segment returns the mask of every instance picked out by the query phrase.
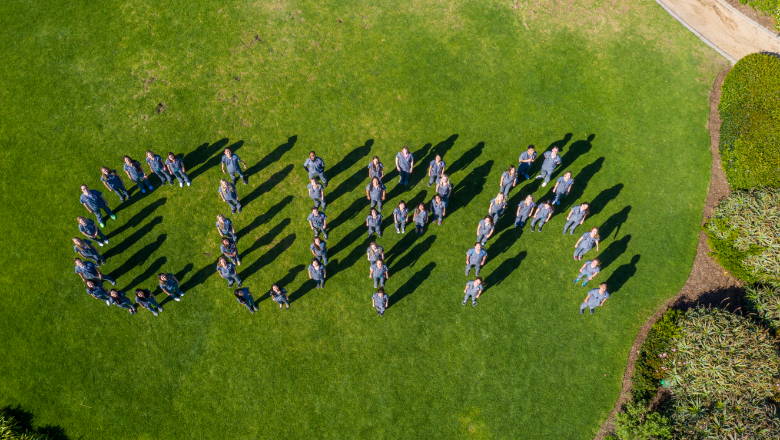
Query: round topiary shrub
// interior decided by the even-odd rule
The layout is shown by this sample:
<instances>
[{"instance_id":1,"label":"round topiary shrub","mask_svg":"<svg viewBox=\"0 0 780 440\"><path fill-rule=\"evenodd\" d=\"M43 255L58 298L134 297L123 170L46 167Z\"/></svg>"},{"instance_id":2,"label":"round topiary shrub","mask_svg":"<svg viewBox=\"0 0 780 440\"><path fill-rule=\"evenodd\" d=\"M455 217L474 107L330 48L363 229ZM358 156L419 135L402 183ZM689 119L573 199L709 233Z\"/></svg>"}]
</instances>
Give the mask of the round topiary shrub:
<instances>
[{"instance_id":1,"label":"round topiary shrub","mask_svg":"<svg viewBox=\"0 0 780 440\"><path fill-rule=\"evenodd\" d=\"M748 282L760 282L776 284L780 282L780 189L761 188L748 191L735 191L718 204L713 215L705 226L713 256L726 269L734 276Z\"/></svg>"},{"instance_id":2,"label":"round topiary shrub","mask_svg":"<svg viewBox=\"0 0 780 440\"><path fill-rule=\"evenodd\" d=\"M767 54L756 53L747 56L738 61L724 80L719 110L722 121L720 132L720 151L723 167L731 187L745 189L762 186L780 187L780 58Z\"/></svg>"}]
</instances>

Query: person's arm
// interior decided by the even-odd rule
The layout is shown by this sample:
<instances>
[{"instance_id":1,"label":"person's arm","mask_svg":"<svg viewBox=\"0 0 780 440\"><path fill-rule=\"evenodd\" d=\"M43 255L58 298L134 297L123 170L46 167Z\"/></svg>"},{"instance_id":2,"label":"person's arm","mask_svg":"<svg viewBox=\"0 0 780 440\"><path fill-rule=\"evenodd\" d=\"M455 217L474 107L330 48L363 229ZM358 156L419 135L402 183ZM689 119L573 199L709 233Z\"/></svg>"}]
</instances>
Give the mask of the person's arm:
<instances>
[{"instance_id":1,"label":"person's arm","mask_svg":"<svg viewBox=\"0 0 780 440\"><path fill-rule=\"evenodd\" d=\"M412 160L410 162L410 168L409 173L411 174L413 171L414 164L414 160L412 156Z\"/></svg>"},{"instance_id":2,"label":"person's arm","mask_svg":"<svg viewBox=\"0 0 780 440\"><path fill-rule=\"evenodd\" d=\"M128 170L126 169L124 169L125 172L130 180L132 180L132 178Z\"/></svg>"},{"instance_id":3,"label":"person's arm","mask_svg":"<svg viewBox=\"0 0 780 440\"><path fill-rule=\"evenodd\" d=\"M597 272L593 273L593 274L589 276L588 281L590 281L600 272Z\"/></svg>"},{"instance_id":4,"label":"person's arm","mask_svg":"<svg viewBox=\"0 0 780 440\"><path fill-rule=\"evenodd\" d=\"M444 166L443 165L440 171L439 176L440 177L444 175L444 171L446 167L446 163Z\"/></svg>"},{"instance_id":5,"label":"person's arm","mask_svg":"<svg viewBox=\"0 0 780 440\"><path fill-rule=\"evenodd\" d=\"M385 304L385 308L387 308L389 305L389 298L386 294L384 297L385 301L384 300Z\"/></svg>"},{"instance_id":6,"label":"person's arm","mask_svg":"<svg viewBox=\"0 0 780 440\"><path fill-rule=\"evenodd\" d=\"M566 221L570 221L569 220L574 211L573 209L571 211L570 209L570 213L567 216Z\"/></svg>"},{"instance_id":7,"label":"person's arm","mask_svg":"<svg viewBox=\"0 0 780 440\"><path fill-rule=\"evenodd\" d=\"M245 171L247 168L247 167L245 163L242 159L237 160L241 163Z\"/></svg>"},{"instance_id":8,"label":"person's arm","mask_svg":"<svg viewBox=\"0 0 780 440\"><path fill-rule=\"evenodd\" d=\"M399 221L397 213L394 210L393 215L394 223L398 223Z\"/></svg>"},{"instance_id":9,"label":"person's arm","mask_svg":"<svg viewBox=\"0 0 780 440\"><path fill-rule=\"evenodd\" d=\"M587 302L590 297L590 296L588 293L584 301L582 302L586 303L587 303Z\"/></svg>"},{"instance_id":10,"label":"person's arm","mask_svg":"<svg viewBox=\"0 0 780 440\"><path fill-rule=\"evenodd\" d=\"M554 211L550 210L549 214L548 214L546 219L545 222L549 222L550 219L553 213L553 212Z\"/></svg>"},{"instance_id":11,"label":"person's arm","mask_svg":"<svg viewBox=\"0 0 780 440\"><path fill-rule=\"evenodd\" d=\"M226 173L225 167L225 163L224 160L221 164L221 169L223 174Z\"/></svg>"},{"instance_id":12,"label":"person's arm","mask_svg":"<svg viewBox=\"0 0 780 440\"><path fill-rule=\"evenodd\" d=\"M576 242L575 247L576 248L582 240L584 238L580 237L580 239Z\"/></svg>"},{"instance_id":13,"label":"person's arm","mask_svg":"<svg viewBox=\"0 0 780 440\"><path fill-rule=\"evenodd\" d=\"M370 271L369 278L372 278L373 276L374 268L374 264L372 264L370 268Z\"/></svg>"},{"instance_id":14,"label":"person's arm","mask_svg":"<svg viewBox=\"0 0 780 440\"><path fill-rule=\"evenodd\" d=\"M310 228L313 230L315 230L315 226L314 228L313 224L311 220L309 220Z\"/></svg>"},{"instance_id":15,"label":"person's arm","mask_svg":"<svg viewBox=\"0 0 780 440\"><path fill-rule=\"evenodd\" d=\"M483 258L480 265L483 266L484 266L484 265L486 261L487 255L486 253L483 257Z\"/></svg>"},{"instance_id":16,"label":"person's arm","mask_svg":"<svg viewBox=\"0 0 780 440\"><path fill-rule=\"evenodd\" d=\"M601 301L600 306L603 306L604 302L608 299L606 298L605 298Z\"/></svg>"},{"instance_id":17,"label":"person's arm","mask_svg":"<svg viewBox=\"0 0 780 440\"><path fill-rule=\"evenodd\" d=\"M586 263L580 268L579 272L582 272L585 268L588 263Z\"/></svg>"},{"instance_id":18,"label":"person's arm","mask_svg":"<svg viewBox=\"0 0 780 440\"><path fill-rule=\"evenodd\" d=\"M566 194L567 195L569 194L573 186L573 182L568 188Z\"/></svg>"},{"instance_id":19,"label":"person's arm","mask_svg":"<svg viewBox=\"0 0 780 440\"><path fill-rule=\"evenodd\" d=\"M111 189L107 183L107 182L101 179L101 181L108 190L111 191Z\"/></svg>"},{"instance_id":20,"label":"person's arm","mask_svg":"<svg viewBox=\"0 0 780 440\"><path fill-rule=\"evenodd\" d=\"M368 189L366 189L366 194L367 200L370 200L370 190Z\"/></svg>"},{"instance_id":21,"label":"person's arm","mask_svg":"<svg viewBox=\"0 0 780 440\"><path fill-rule=\"evenodd\" d=\"M486 238L490 238L494 232L495 231L495 227L493 226L490 231L486 237Z\"/></svg>"},{"instance_id":22,"label":"person's arm","mask_svg":"<svg viewBox=\"0 0 780 440\"><path fill-rule=\"evenodd\" d=\"M600 240L596 239L598 240L595 240L596 246L597 251L599 251L599 244Z\"/></svg>"},{"instance_id":23,"label":"person's arm","mask_svg":"<svg viewBox=\"0 0 780 440\"><path fill-rule=\"evenodd\" d=\"M584 223L585 217L587 217L587 213L583 213L582 219L579 224L580 224L580 225Z\"/></svg>"},{"instance_id":24,"label":"person's arm","mask_svg":"<svg viewBox=\"0 0 780 440\"><path fill-rule=\"evenodd\" d=\"M480 225L478 224L476 232L478 236L480 233Z\"/></svg>"},{"instance_id":25,"label":"person's arm","mask_svg":"<svg viewBox=\"0 0 780 440\"><path fill-rule=\"evenodd\" d=\"M317 256L315 251L313 251L315 250L310 248L310 250L315 257Z\"/></svg>"},{"instance_id":26,"label":"person's arm","mask_svg":"<svg viewBox=\"0 0 780 440\"><path fill-rule=\"evenodd\" d=\"M309 279L312 279L312 275L311 270L308 270Z\"/></svg>"},{"instance_id":27,"label":"person's arm","mask_svg":"<svg viewBox=\"0 0 780 440\"><path fill-rule=\"evenodd\" d=\"M431 165L429 165L428 172L427 171L428 176L431 176L431 174L433 166Z\"/></svg>"},{"instance_id":28,"label":"person's arm","mask_svg":"<svg viewBox=\"0 0 780 440\"><path fill-rule=\"evenodd\" d=\"M369 225L369 221L367 217L366 224L367 228Z\"/></svg>"},{"instance_id":29,"label":"person's arm","mask_svg":"<svg viewBox=\"0 0 780 440\"><path fill-rule=\"evenodd\" d=\"M466 265L469 265L470 261L469 263L469 252L467 252L466 255ZM464 292L465 294L465 291Z\"/></svg>"},{"instance_id":30,"label":"person's arm","mask_svg":"<svg viewBox=\"0 0 780 440\"><path fill-rule=\"evenodd\" d=\"M84 274L78 273L79 277L81 278L82 282L86 282L87 281L83 275Z\"/></svg>"},{"instance_id":31,"label":"person's arm","mask_svg":"<svg viewBox=\"0 0 780 440\"><path fill-rule=\"evenodd\" d=\"M399 159L396 155L395 161L396 167L399 172L401 171L400 168L399 163Z\"/></svg>"},{"instance_id":32,"label":"person's arm","mask_svg":"<svg viewBox=\"0 0 780 440\"><path fill-rule=\"evenodd\" d=\"M184 161L180 159L179 162L181 167L181 171L182 173L186 173L186 168L183 162Z\"/></svg>"},{"instance_id":33,"label":"person's arm","mask_svg":"<svg viewBox=\"0 0 780 440\"><path fill-rule=\"evenodd\" d=\"M476 297L477 298L479 298L483 290L482 289L478 289L478 291Z\"/></svg>"},{"instance_id":34,"label":"person's arm","mask_svg":"<svg viewBox=\"0 0 780 440\"><path fill-rule=\"evenodd\" d=\"M96 270L98 274L101 279L103 278L103 275L100 270L96 268Z\"/></svg>"},{"instance_id":35,"label":"person's arm","mask_svg":"<svg viewBox=\"0 0 780 440\"><path fill-rule=\"evenodd\" d=\"M385 267L385 279L389 279L390 275L389 277L389 268L388 270L387 266L383 266Z\"/></svg>"},{"instance_id":36,"label":"person's arm","mask_svg":"<svg viewBox=\"0 0 780 440\"><path fill-rule=\"evenodd\" d=\"M326 277L326 270L323 266L323 279L327 278Z\"/></svg>"},{"instance_id":37,"label":"person's arm","mask_svg":"<svg viewBox=\"0 0 780 440\"><path fill-rule=\"evenodd\" d=\"M382 201L384 201L386 197L386 191L384 188L382 191Z\"/></svg>"},{"instance_id":38,"label":"person's arm","mask_svg":"<svg viewBox=\"0 0 780 440\"><path fill-rule=\"evenodd\" d=\"M379 167L380 179L384 177L384 166L382 165Z\"/></svg>"},{"instance_id":39,"label":"person's arm","mask_svg":"<svg viewBox=\"0 0 780 440\"><path fill-rule=\"evenodd\" d=\"M327 219L324 219L323 222L322 230L323 228L323 231L326 227L327 221Z\"/></svg>"},{"instance_id":40,"label":"person's arm","mask_svg":"<svg viewBox=\"0 0 780 440\"><path fill-rule=\"evenodd\" d=\"M375 308L376 308L375 300L372 296L372 307Z\"/></svg>"},{"instance_id":41,"label":"person's arm","mask_svg":"<svg viewBox=\"0 0 780 440\"><path fill-rule=\"evenodd\" d=\"M446 205L445 205L442 211L442 216L445 216L446 214Z\"/></svg>"},{"instance_id":42,"label":"person's arm","mask_svg":"<svg viewBox=\"0 0 780 440\"><path fill-rule=\"evenodd\" d=\"M557 181L553 189L553 193L555 193L558 187L559 183Z\"/></svg>"},{"instance_id":43,"label":"person's arm","mask_svg":"<svg viewBox=\"0 0 780 440\"><path fill-rule=\"evenodd\" d=\"M463 293L465 294L467 292L468 288L468 284L466 284L466 288L465 286Z\"/></svg>"},{"instance_id":44,"label":"person's arm","mask_svg":"<svg viewBox=\"0 0 780 440\"><path fill-rule=\"evenodd\" d=\"M500 181L499 186L502 187L504 186L504 179L505 175L503 172L500 178Z\"/></svg>"},{"instance_id":45,"label":"person's arm","mask_svg":"<svg viewBox=\"0 0 780 440\"><path fill-rule=\"evenodd\" d=\"M227 202L222 191L220 189L219 194L221 198L222 198L223 202Z\"/></svg>"},{"instance_id":46,"label":"person's arm","mask_svg":"<svg viewBox=\"0 0 780 440\"><path fill-rule=\"evenodd\" d=\"M173 170L169 163L165 163L164 165L167 169L169 173L169 174L173 175Z\"/></svg>"}]
</instances>

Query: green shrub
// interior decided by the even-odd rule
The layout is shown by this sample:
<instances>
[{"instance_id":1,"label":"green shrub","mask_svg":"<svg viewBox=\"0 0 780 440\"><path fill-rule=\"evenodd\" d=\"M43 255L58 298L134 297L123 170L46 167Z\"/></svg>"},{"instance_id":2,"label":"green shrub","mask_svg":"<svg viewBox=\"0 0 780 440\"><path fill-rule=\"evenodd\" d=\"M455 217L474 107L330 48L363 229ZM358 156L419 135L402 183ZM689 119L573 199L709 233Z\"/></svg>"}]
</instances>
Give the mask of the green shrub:
<instances>
[{"instance_id":1,"label":"green shrub","mask_svg":"<svg viewBox=\"0 0 780 440\"><path fill-rule=\"evenodd\" d=\"M639 356L636 362L632 385L632 395L635 400L641 403L646 403L656 395L658 389L661 385L662 380L668 376L668 365L674 357L673 346L673 341L679 334L679 328L677 324L682 312L674 310L668 310L653 326L641 347Z\"/></svg>"},{"instance_id":2,"label":"green shrub","mask_svg":"<svg viewBox=\"0 0 780 440\"><path fill-rule=\"evenodd\" d=\"M617 440L655 440L672 439L669 419L661 414L656 412L650 412L646 405L631 400L623 408L622 412L616 414L614 435Z\"/></svg>"},{"instance_id":3,"label":"green shrub","mask_svg":"<svg viewBox=\"0 0 780 440\"><path fill-rule=\"evenodd\" d=\"M4 411L0 411L0 440L50 440L50 437L44 434L31 431L24 429L14 417Z\"/></svg>"},{"instance_id":4,"label":"green shrub","mask_svg":"<svg viewBox=\"0 0 780 440\"><path fill-rule=\"evenodd\" d=\"M739 0L740 3L748 5L755 9L769 14L774 16L775 20L775 28L780 32L780 0Z\"/></svg>"},{"instance_id":5,"label":"green shrub","mask_svg":"<svg viewBox=\"0 0 780 440\"><path fill-rule=\"evenodd\" d=\"M775 394L780 357L774 344L775 340L769 330L749 319L718 309L697 308L688 311L679 322L680 334L675 340L677 350L675 359L666 382L673 393L668 408L668 415L672 423L675 438L683 439L700 438L780 439L780 421L770 400Z\"/></svg>"},{"instance_id":6,"label":"green shrub","mask_svg":"<svg viewBox=\"0 0 780 440\"><path fill-rule=\"evenodd\" d=\"M780 187L780 59L772 55L756 53L747 56L738 61L724 80L719 110L722 121L720 132L720 151L723 167L731 187L746 189L763 186Z\"/></svg>"},{"instance_id":7,"label":"green shrub","mask_svg":"<svg viewBox=\"0 0 780 440\"><path fill-rule=\"evenodd\" d=\"M748 282L759 282L775 284L780 283L780 189L761 188L747 191L735 191L718 204L713 215L705 226L713 257L734 276Z\"/></svg>"},{"instance_id":8,"label":"green shrub","mask_svg":"<svg viewBox=\"0 0 780 440\"><path fill-rule=\"evenodd\" d=\"M776 334L780 328L780 287L776 286L757 284L753 284L744 286L745 294L746 309L751 312L755 313L766 325L774 330Z\"/></svg>"}]
</instances>

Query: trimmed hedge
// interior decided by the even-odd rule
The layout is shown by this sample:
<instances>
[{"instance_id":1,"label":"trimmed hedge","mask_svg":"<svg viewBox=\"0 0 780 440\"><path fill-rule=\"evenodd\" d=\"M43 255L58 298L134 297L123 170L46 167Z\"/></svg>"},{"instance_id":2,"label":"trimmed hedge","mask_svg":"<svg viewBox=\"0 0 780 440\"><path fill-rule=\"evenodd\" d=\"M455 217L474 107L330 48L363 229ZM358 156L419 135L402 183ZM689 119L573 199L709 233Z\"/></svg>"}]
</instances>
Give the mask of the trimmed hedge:
<instances>
[{"instance_id":1,"label":"trimmed hedge","mask_svg":"<svg viewBox=\"0 0 780 440\"><path fill-rule=\"evenodd\" d=\"M724 80L719 110L722 121L720 132L720 152L725 173L731 187L745 189L764 186L780 187L780 58L767 54L756 53L747 56L738 61Z\"/></svg>"},{"instance_id":2,"label":"trimmed hedge","mask_svg":"<svg viewBox=\"0 0 780 440\"><path fill-rule=\"evenodd\" d=\"M673 346L674 339L679 335L679 327L677 323L683 313L676 310L668 310L653 326L640 349L640 354L636 362L634 374L632 381L632 398L639 403L646 403L653 399L664 379L668 376L669 364L674 357Z\"/></svg>"},{"instance_id":3,"label":"trimmed hedge","mask_svg":"<svg viewBox=\"0 0 780 440\"><path fill-rule=\"evenodd\" d=\"M741 4L745 4L755 9L766 13L774 16L775 20L775 28L780 32L780 0L739 0Z\"/></svg>"},{"instance_id":4,"label":"trimmed hedge","mask_svg":"<svg viewBox=\"0 0 780 440\"><path fill-rule=\"evenodd\" d=\"M705 226L709 244L713 251L711 255L734 276L748 282L776 284L780 283L780 189L761 188L748 191L735 191L718 204L713 215L707 222Z\"/></svg>"}]
</instances>

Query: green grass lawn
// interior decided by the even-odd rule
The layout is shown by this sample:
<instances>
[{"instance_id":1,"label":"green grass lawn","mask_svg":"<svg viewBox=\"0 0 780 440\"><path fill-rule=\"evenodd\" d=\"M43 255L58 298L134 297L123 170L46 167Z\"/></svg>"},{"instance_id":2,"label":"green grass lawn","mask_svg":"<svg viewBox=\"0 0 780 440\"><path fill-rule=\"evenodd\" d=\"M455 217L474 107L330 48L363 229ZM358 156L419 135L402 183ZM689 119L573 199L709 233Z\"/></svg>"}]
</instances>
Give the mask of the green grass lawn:
<instances>
[{"instance_id":1,"label":"green grass lawn","mask_svg":"<svg viewBox=\"0 0 780 440\"><path fill-rule=\"evenodd\" d=\"M34 415L36 425L59 425L70 438L591 438L616 401L629 348L645 318L684 284L693 261L710 168L707 95L720 60L652 1L602 2L438 2L274 1L264 2L0 1L0 81L0 163L3 239L0 314L0 406L17 406ZM584 225L602 227L601 257L613 297L591 317L577 314L587 289L572 285L580 264L571 260L576 237L560 236L566 213L560 207L541 235L511 229L514 207L527 193L541 199L553 188L526 181L512 191L510 211L487 246L490 256L482 275L488 285L478 307L462 306L465 252L474 242L477 222L497 192L499 176L530 142L543 150L554 144L562 146L563 168L574 172L575 187L562 206L590 200L594 212ZM100 189L99 166L120 167L124 153L140 159L147 150L181 152L193 178L193 187L164 187L142 197L132 185L133 200L117 207L117 196L103 191L119 217L107 223L109 271L122 289L153 288L158 271L175 272L187 294L182 302L167 302L160 318L142 309L136 317L89 297L73 271L71 237L78 235L75 218L88 213L77 203L81 182ZM381 320L370 307L373 290L365 259L366 165L377 154L388 166L405 143L419 161L410 189L388 182L388 213L400 199L428 202L433 192L422 179L423 161L442 151L456 191L443 227L430 226L424 235L396 235L388 221L381 243L388 252L390 307ZM250 186L237 185L246 209L234 219L244 260L238 271L259 300L260 311L251 316L213 270L219 248L214 216L230 212L218 197L219 154L228 145L251 167ZM310 206L302 163L313 148L327 164L331 258L325 290L312 289L306 278L311 233L305 220ZM264 293L280 279L292 295L292 309L281 312Z\"/></svg>"}]
</instances>

